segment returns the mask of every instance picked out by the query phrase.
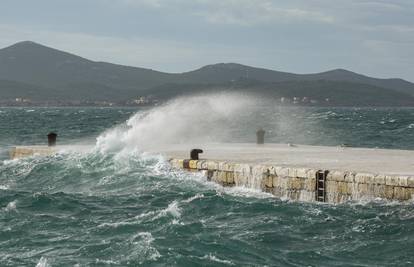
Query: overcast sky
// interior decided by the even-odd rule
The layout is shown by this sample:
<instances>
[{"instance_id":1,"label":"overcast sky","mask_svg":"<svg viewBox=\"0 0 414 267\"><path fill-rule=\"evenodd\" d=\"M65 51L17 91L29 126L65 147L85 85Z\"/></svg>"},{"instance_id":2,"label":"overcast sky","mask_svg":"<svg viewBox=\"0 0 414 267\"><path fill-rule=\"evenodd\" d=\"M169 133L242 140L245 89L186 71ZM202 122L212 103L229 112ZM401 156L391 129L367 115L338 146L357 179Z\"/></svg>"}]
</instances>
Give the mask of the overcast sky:
<instances>
[{"instance_id":1,"label":"overcast sky","mask_svg":"<svg viewBox=\"0 0 414 267\"><path fill-rule=\"evenodd\" d=\"M272 0L1 0L0 13L0 47L5 47L19 41L30 40L70 52L90 59L142 67L171 72L183 72L209 64L221 62L232 62L296 73L312 73L337 68L343 68L376 77L400 77L414 82L414 0Z\"/></svg>"}]
</instances>

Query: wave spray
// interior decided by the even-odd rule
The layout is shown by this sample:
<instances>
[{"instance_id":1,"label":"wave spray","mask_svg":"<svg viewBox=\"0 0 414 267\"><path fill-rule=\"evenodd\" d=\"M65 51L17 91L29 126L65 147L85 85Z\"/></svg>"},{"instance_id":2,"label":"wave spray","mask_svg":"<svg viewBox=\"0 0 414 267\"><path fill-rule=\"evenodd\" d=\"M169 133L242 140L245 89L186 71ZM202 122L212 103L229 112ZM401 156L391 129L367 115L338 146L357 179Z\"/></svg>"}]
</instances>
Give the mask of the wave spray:
<instances>
[{"instance_id":1,"label":"wave spray","mask_svg":"<svg viewBox=\"0 0 414 267\"><path fill-rule=\"evenodd\" d=\"M172 100L161 106L147 110L138 112L133 116L123 125L114 128L104 133L97 138L97 148L103 152L114 152L127 149L137 149L142 150L168 144L191 143L221 142L229 139L231 135L231 128L245 115L253 112L258 103L258 99L252 96L230 93L219 93L217 94L202 95L187 97L183 97Z\"/></svg>"}]
</instances>

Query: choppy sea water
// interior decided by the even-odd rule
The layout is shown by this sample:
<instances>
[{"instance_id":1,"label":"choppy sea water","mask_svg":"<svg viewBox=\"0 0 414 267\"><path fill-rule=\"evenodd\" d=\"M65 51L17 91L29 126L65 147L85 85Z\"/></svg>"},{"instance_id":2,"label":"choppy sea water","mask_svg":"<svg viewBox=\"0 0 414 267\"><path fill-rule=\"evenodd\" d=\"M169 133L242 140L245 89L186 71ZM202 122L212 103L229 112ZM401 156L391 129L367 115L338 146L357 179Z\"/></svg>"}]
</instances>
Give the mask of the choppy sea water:
<instances>
[{"instance_id":1,"label":"choppy sea water","mask_svg":"<svg viewBox=\"0 0 414 267\"><path fill-rule=\"evenodd\" d=\"M207 181L201 176L170 169L164 157L145 154L145 147L174 141L199 140L237 142L253 142L256 128L263 127L267 131L266 140L273 142L331 145L349 144L353 146L414 149L414 109L298 108L276 107L268 103L259 105L250 99L239 99L237 104L219 95L219 106L204 99L190 99L194 106L183 106L189 99L177 101L161 107L140 109L118 108L0 108L0 266L302 266L414 266L414 204L390 202L377 199L338 205L300 203L276 198L251 188L225 188ZM7 152L10 146L24 144L45 144L45 135L51 130L59 133L58 142L64 144L87 144L91 148L87 151L64 153L48 157L36 157L13 161L8 160Z\"/></svg>"}]
</instances>

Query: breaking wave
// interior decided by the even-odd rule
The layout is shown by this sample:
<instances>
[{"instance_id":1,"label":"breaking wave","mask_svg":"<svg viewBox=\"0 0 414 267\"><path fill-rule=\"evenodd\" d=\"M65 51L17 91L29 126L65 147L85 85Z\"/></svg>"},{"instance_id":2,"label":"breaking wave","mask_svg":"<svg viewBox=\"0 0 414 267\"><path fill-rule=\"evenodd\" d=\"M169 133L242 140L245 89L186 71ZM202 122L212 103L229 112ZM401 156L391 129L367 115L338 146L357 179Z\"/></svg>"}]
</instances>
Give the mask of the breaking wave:
<instances>
[{"instance_id":1,"label":"breaking wave","mask_svg":"<svg viewBox=\"0 0 414 267\"><path fill-rule=\"evenodd\" d=\"M97 148L101 151L108 152L134 148L138 148L144 151L149 147L153 148L165 144L187 143L204 142L202 143L215 142L222 142L231 138L231 125L237 125L242 117L250 114L256 110L259 99L251 96L236 94L223 93L214 95L204 95L178 98L171 101L162 106L139 112L133 116L123 125L114 128L97 137Z\"/></svg>"}]
</instances>

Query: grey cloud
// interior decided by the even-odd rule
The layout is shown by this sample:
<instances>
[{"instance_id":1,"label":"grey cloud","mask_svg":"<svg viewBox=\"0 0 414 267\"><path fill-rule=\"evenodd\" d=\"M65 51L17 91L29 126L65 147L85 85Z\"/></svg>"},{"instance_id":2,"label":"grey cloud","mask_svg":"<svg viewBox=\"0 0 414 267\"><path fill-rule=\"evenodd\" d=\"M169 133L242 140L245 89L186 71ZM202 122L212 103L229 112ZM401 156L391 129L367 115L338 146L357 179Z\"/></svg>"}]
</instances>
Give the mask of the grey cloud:
<instances>
[{"instance_id":1,"label":"grey cloud","mask_svg":"<svg viewBox=\"0 0 414 267\"><path fill-rule=\"evenodd\" d=\"M179 0L120 0L125 4L134 7L143 7L161 9L179 9L188 14L198 16L209 22L217 24L237 24L243 26L266 23L285 21L305 21L332 22L334 18L323 13L294 7L282 7L278 5L278 1L264 0L195 0L191 1Z\"/></svg>"},{"instance_id":2,"label":"grey cloud","mask_svg":"<svg viewBox=\"0 0 414 267\"><path fill-rule=\"evenodd\" d=\"M45 0L39 1L3 0L0 14L0 45L6 46L16 41L31 39L94 59L170 71L184 71L207 64L230 61L293 72L316 72L340 67L379 77L402 77L413 81L414 69L413 55L414 33L414 0L291 0L287 1L275 0L73 0Z\"/></svg>"}]
</instances>

